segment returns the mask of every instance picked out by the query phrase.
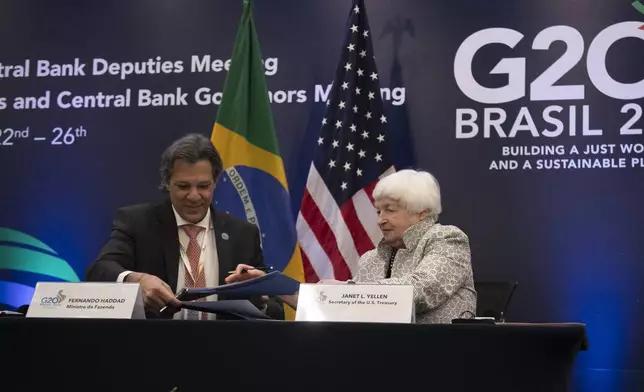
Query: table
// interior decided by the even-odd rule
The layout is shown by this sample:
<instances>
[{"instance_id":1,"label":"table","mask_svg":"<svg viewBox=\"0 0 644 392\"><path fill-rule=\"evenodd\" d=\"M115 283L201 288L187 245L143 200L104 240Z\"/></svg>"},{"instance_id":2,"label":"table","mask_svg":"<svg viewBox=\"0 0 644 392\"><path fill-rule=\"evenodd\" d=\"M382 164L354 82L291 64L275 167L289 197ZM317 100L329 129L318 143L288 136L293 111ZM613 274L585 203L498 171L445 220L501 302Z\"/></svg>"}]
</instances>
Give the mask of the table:
<instances>
[{"instance_id":1,"label":"table","mask_svg":"<svg viewBox=\"0 0 644 392\"><path fill-rule=\"evenodd\" d=\"M587 349L585 326L581 324L428 325L365 323L314 323L275 321L211 321L0 318L0 351L3 357L0 373L0 390L87 391L150 391L167 392L236 390L241 391L435 391L444 392L467 391L557 392L567 390L572 367L579 350Z\"/></svg>"}]
</instances>

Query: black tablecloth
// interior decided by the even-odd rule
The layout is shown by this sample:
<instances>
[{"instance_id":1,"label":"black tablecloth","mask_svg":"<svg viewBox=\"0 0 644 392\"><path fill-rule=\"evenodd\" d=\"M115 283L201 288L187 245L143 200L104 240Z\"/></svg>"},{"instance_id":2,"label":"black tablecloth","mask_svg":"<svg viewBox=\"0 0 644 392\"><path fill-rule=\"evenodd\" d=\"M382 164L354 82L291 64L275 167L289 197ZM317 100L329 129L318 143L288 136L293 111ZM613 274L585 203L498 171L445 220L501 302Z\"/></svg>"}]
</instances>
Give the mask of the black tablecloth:
<instances>
[{"instance_id":1,"label":"black tablecloth","mask_svg":"<svg viewBox=\"0 0 644 392\"><path fill-rule=\"evenodd\" d=\"M578 324L543 325L411 325L368 323L313 323L261 321L92 320L0 318L0 391L150 391L167 392L236 390L241 391L405 391L410 390L446 392L467 391L557 392L567 390L573 363L579 350L586 347L585 326Z\"/></svg>"}]
</instances>

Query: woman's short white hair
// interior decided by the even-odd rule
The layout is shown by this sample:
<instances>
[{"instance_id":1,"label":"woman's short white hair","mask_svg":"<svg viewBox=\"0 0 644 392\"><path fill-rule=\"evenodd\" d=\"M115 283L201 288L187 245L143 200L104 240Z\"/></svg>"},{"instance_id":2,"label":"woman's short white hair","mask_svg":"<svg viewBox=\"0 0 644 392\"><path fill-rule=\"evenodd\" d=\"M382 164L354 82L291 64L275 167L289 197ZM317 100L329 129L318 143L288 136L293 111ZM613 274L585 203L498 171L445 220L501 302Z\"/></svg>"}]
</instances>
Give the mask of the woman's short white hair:
<instances>
[{"instance_id":1,"label":"woman's short white hair","mask_svg":"<svg viewBox=\"0 0 644 392\"><path fill-rule=\"evenodd\" d=\"M440 188L438 182L430 172L407 169L390 174L379 181L373 191L373 196L375 200L386 198L390 198L397 201L401 206L411 213L419 213L427 211L428 218L435 222L442 211Z\"/></svg>"}]
</instances>

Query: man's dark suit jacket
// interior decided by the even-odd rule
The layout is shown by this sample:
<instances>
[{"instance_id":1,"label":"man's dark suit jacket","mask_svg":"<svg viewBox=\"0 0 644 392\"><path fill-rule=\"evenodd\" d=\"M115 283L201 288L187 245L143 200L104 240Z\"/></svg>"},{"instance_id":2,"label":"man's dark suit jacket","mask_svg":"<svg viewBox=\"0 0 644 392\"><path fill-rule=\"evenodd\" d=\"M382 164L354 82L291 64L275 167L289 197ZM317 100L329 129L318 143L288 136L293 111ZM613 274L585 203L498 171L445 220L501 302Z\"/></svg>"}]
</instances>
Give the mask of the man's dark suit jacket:
<instances>
[{"instance_id":1,"label":"man's dark suit jacket","mask_svg":"<svg viewBox=\"0 0 644 392\"><path fill-rule=\"evenodd\" d=\"M155 275L168 284L175 293L180 259L180 248L177 224L170 200L168 200L158 204L140 204L120 208L115 216L110 237L102 249L97 259L87 270L86 281L116 282L119 274L127 270ZM257 226L211 208L212 227L214 228L219 267L219 284L223 285L229 271L234 270L238 264L246 264L257 267L264 266L263 256ZM268 305L267 314L273 318L283 319L283 307L272 299ZM218 296L218 300L235 299L227 296ZM257 298L249 299L254 303L259 303Z\"/></svg>"}]
</instances>

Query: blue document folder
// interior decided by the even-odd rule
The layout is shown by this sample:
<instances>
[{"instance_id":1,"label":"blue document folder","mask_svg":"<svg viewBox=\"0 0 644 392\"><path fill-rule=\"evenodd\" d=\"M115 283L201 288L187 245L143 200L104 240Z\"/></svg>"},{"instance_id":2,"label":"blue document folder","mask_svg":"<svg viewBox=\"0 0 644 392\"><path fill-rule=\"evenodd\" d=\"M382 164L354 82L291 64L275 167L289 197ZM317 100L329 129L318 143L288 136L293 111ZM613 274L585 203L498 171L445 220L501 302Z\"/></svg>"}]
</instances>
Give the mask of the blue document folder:
<instances>
[{"instance_id":1,"label":"blue document folder","mask_svg":"<svg viewBox=\"0 0 644 392\"><path fill-rule=\"evenodd\" d=\"M271 319L248 300L226 300L224 301L197 301L193 302L189 301L182 301L182 308L209 313L226 314L236 316L246 320L263 319Z\"/></svg>"},{"instance_id":2,"label":"blue document folder","mask_svg":"<svg viewBox=\"0 0 644 392\"><path fill-rule=\"evenodd\" d=\"M295 294L299 289L300 282L283 274L278 271L274 271L260 277L244 281L229 284L212 288L190 288L185 290L177 297L181 301L190 301L216 294L236 296L260 296L264 295L271 296Z\"/></svg>"}]
</instances>

